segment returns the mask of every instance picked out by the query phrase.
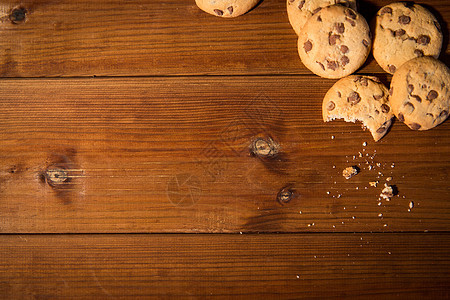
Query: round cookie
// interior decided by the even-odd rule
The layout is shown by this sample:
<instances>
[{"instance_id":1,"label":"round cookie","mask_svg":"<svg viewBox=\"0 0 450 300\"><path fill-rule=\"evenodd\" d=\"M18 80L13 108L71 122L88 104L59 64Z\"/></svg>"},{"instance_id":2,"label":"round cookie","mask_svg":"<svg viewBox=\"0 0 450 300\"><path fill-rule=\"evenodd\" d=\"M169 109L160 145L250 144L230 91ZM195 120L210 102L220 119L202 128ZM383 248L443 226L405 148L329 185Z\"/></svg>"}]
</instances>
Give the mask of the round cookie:
<instances>
[{"instance_id":1,"label":"round cookie","mask_svg":"<svg viewBox=\"0 0 450 300\"><path fill-rule=\"evenodd\" d=\"M239 16L247 12L255 6L260 0L195 0L198 7L202 10L210 14L221 17L227 18L231 18Z\"/></svg>"},{"instance_id":2,"label":"round cookie","mask_svg":"<svg viewBox=\"0 0 450 300\"><path fill-rule=\"evenodd\" d=\"M397 2L385 6L378 11L371 24L374 35L373 42L373 55L378 64L388 73L393 74L402 64L411 59L423 56L433 56L438 59L442 46L443 38L440 24L432 13L420 5L403 2Z\"/></svg>"},{"instance_id":3,"label":"round cookie","mask_svg":"<svg viewBox=\"0 0 450 300\"><path fill-rule=\"evenodd\" d=\"M393 112L398 119L403 122L410 128L414 130L428 130L440 124L446 120L449 114L450 108L450 94L449 90L450 82L450 70L445 64L432 57L419 57L411 60L403 64L395 73L392 79L389 99Z\"/></svg>"},{"instance_id":4,"label":"round cookie","mask_svg":"<svg viewBox=\"0 0 450 300\"><path fill-rule=\"evenodd\" d=\"M322 8L336 4L340 4L353 9L356 11L357 9L356 4L356 0L287 0L287 12L290 23L297 35L300 35L301 30L309 17L310 17Z\"/></svg>"},{"instance_id":5,"label":"round cookie","mask_svg":"<svg viewBox=\"0 0 450 300\"><path fill-rule=\"evenodd\" d=\"M377 77L371 76L366 76L352 75L341 79L332 86L326 94L323 100L322 111L323 119L324 123L336 119L343 119L347 122L352 122L361 121L364 127L368 128L376 142L386 134L394 116L390 107L388 99L388 89L381 83Z\"/></svg>"},{"instance_id":6,"label":"round cookie","mask_svg":"<svg viewBox=\"0 0 450 300\"><path fill-rule=\"evenodd\" d=\"M298 43L298 49L299 55L304 65L315 74L325 78L339 78L344 77L353 73L365 62L370 51L371 40L369 27L364 17L359 14L352 9L339 5L333 5L322 9L308 19L299 36Z\"/></svg>"}]
</instances>

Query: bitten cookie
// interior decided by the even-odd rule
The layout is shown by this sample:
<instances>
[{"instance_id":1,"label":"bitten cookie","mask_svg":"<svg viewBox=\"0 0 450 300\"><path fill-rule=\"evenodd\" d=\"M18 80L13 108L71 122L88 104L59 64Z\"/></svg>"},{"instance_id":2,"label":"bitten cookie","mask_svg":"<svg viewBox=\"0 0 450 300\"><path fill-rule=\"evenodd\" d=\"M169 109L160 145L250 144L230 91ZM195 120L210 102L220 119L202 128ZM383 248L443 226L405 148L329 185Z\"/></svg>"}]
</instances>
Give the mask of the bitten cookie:
<instances>
[{"instance_id":1,"label":"bitten cookie","mask_svg":"<svg viewBox=\"0 0 450 300\"><path fill-rule=\"evenodd\" d=\"M198 7L202 10L210 14L221 17L230 18L236 17L246 13L256 5L260 0L195 0Z\"/></svg>"},{"instance_id":2,"label":"bitten cookie","mask_svg":"<svg viewBox=\"0 0 450 300\"><path fill-rule=\"evenodd\" d=\"M340 78L349 75L354 72L364 63L370 51L371 40L369 27L364 17L359 14L352 9L339 5L333 5L322 9L308 19L299 36L298 43L298 49L299 55L304 65L314 73L322 77L329 78Z\"/></svg>"},{"instance_id":3,"label":"bitten cookie","mask_svg":"<svg viewBox=\"0 0 450 300\"><path fill-rule=\"evenodd\" d=\"M387 88L379 81L377 77L367 76L352 75L341 79L332 86L326 94L323 100L322 112L324 123L336 119L343 119L347 122L352 122L361 121L364 127L368 128L372 135L375 141L379 141L386 133L392 122L394 116L389 105Z\"/></svg>"},{"instance_id":4,"label":"bitten cookie","mask_svg":"<svg viewBox=\"0 0 450 300\"><path fill-rule=\"evenodd\" d=\"M290 23L297 35L300 35L300 32L307 20L311 16L322 8L336 4L340 4L353 9L356 11L356 0L287 0L287 10L288 16Z\"/></svg>"},{"instance_id":5,"label":"bitten cookie","mask_svg":"<svg viewBox=\"0 0 450 300\"><path fill-rule=\"evenodd\" d=\"M378 64L387 72L393 74L404 63L413 58L425 56L433 56L438 59L442 45L443 37L440 25L434 15L426 9L420 5L403 2L398 2L387 5L380 9L371 24L374 35L373 46L373 55Z\"/></svg>"},{"instance_id":6,"label":"bitten cookie","mask_svg":"<svg viewBox=\"0 0 450 300\"><path fill-rule=\"evenodd\" d=\"M398 119L403 122L410 128L414 130L428 130L438 125L446 120L449 114L450 108L450 95L449 91L450 81L450 70L445 64L432 57L422 57L413 59L403 64L395 73L392 79L389 99L393 112Z\"/></svg>"}]
</instances>

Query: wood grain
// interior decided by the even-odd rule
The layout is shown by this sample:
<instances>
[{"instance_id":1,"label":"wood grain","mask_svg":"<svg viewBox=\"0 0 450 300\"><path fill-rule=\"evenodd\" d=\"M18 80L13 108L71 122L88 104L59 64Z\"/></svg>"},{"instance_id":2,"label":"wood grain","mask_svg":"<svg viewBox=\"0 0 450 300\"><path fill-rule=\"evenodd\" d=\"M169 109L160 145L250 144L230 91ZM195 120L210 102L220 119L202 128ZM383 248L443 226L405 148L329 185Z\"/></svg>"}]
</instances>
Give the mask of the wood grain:
<instances>
[{"instance_id":1,"label":"wood grain","mask_svg":"<svg viewBox=\"0 0 450 300\"><path fill-rule=\"evenodd\" d=\"M385 299L400 299L411 298L442 299L450 297L450 261L448 255L450 239L448 234L299 234L277 235L209 235L84 235L54 236L14 235L2 237L0 248L0 294L9 299L61 299L65 298L102 299L131 298L162 299L178 297L185 299L252 299L259 298L294 299L338 298L364 299L378 297Z\"/></svg>"},{"instance_id":2,"label":"wood grain","mask_svg":"<svg viewBox=\"0 0 450 300\"><path fill-rule=\"evenodd\" d=\"M292 232L447 231L450 227L449 175L450 165L450 125L449 121L428 132L416 132L397 122L381 142L373 142L369 133L361 130L360 125L338 121L326 124L321 121L321 98L334 81L302 76L237 77L128 78L104 79L5 79L0 81L0 228L2 233L190 232ZM273 141L280 152L274 157L252 155L251 147L255 140ZM397 186L399 193L390 202L384 201L378 206L378 197L388 176L394 179L388 183ZM358 165L361 173L349 180L342 178L341 171L349 165ZM283 193L291 193L292 198L286 203ZM372 181L380 181L376 189L368 184ZM411 200L415 207L408 211Z\"/></svg>"},{"instance_id":3,"label":"wood grain","mask_svg":"<svg viewBox=\"0 0 450 300\"><path fill-rule=\"evenodd\" d=\"M223 19L205 13L196 7L194 0L167 0L163 2L154 0L99 0L95 1L87 0L51 0L3 0L0 5L0 77L93 76L184 75L311 74L301 63L297 53L297 38L289 23L286 11L286 1L274 0L265 0L247 14L235 19ZM440 19L445 35L442 59L449 64L448 25L450 21L450 6L443 0L420 1L433 11ZM393 1L381 0L360 0L359 10L369 21L378 9ZM371 57L360 72L365 73L384 73ZM26 12L24 21L11 22L11 16L16 8L22 9Z\"/></svg>"}]
</instances>

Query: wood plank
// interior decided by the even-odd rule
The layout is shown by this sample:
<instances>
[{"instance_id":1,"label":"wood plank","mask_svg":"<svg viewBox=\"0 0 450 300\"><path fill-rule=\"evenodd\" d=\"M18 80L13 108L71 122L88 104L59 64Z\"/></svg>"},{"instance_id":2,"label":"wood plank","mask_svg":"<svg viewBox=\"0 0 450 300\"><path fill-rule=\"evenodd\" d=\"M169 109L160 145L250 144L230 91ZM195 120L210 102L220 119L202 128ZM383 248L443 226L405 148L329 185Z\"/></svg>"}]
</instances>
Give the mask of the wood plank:
<instances>
[{"instance_id":1,"label":"wood plank","mask_svg":"<svg viewBox=\"0 0 450 300\"><path fill-rule=\"evenodd\" d=\"M446 234L300 234L275 235L207 235L21 235L2 236L0 246L0 294L7 299L46 299L81 298L85 299L164 298L182 297L186 299L222 298L252 299L266 297L281 299L350 298L354 299L380 297L384 299L442 299L450 297L450 260L448 255L450 236Z\"/></svg>"},{"instance_id":2,"label":"wood plank","mask_svg":"<svg viewBox=\"0 0 450 300\"><path fill-rule=\"evenodd\" d=\"M397 122L387 136L377 143L356 124L337 121L325 125L321 119L321 98L334 81L305 77L211 77L88 79L5 79L0 81L0 228L3 233L138 232L210 232L397 231L447 231L450 227L449 175L450 165L450 121L426 132L416 132ZM280 151L277 156L252 155L251 147L257 139L270 143L271 138ZM397 186L399 193L389 202L383 201L378 205L378 196L387 177L394 177L390 183ZM340 173L349 165L358 165L362 172L349 180L345 180ZM278 198L282 192L291 192L291 201L282 203L288 195ZM378 188L369 186L370 181L380 181ZM411 200L415 207L408 211Z\"/></svg>"},{"instance_id":3,"label":"wood plank","mask_svg":"<svg viewBox=\"0 0 450 300\"><path fill-rule=\"evenodd\" d=\"M297 53L296 36L288 21L285 1L265 0L248 14L235 19L223 19L206 14L196 7L194 0L167 0L163 2L154 0L79 0L75 1L67 0L50 1L46 0L3 0L0 7L0 77L80 76L182 75L217 74L221 75L262 74L311 74L301 63ZM442 59L449 64L448 27L450 20L450 6L443 0L424 0L419 3L427 5L438 15L446 35ZM360 0L360 10L369 21L379 8L391 2L386 0ZM381 69L371 57L361 71L365 73L382 73ZM26 10L24 22L10 22L10 16L16 7Z\"/></svg>"}]
</instances>

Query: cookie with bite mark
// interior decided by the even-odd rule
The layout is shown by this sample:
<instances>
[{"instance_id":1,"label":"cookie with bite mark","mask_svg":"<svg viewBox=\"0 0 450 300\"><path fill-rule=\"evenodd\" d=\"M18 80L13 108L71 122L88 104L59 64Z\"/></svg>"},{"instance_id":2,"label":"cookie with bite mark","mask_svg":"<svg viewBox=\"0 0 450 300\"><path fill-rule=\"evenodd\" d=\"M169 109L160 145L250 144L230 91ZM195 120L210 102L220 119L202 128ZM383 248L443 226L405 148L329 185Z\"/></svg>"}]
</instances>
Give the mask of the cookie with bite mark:
<instances>
[{"instance_id":1,"label":"cookie with bite mark","mask_svg":"<svg viewBox=\"0 0 450 300\"><path fill-rule=\"evenodd\" d=\"M368 128L372 135L375 141L379 141L387 132L392 123L393 115L388 99L388 89L381 83L377 77L371 76L366 76L352 75L341 79L332 86L326 94L323 100L322 113L324 122L328 122L337 119L343 119L347 122L354 122L358 121L362 122L364 127Z\"/></svg>"}]
</instances>

